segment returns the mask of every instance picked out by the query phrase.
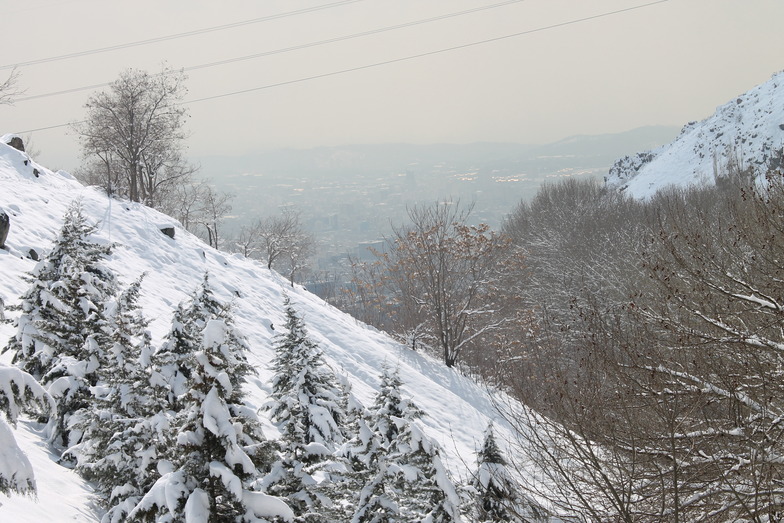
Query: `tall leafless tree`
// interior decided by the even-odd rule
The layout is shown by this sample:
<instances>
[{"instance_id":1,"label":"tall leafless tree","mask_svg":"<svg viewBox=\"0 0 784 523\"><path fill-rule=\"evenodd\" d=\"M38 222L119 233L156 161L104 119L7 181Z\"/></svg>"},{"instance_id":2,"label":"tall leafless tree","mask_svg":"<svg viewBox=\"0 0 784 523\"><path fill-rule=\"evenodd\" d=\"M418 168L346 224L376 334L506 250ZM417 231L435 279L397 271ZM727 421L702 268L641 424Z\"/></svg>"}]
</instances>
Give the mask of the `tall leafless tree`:
<instances>
[{"instance_id":1,"label":"tall leafless tree","mask_svg":"<svg viewBox=\"0 0 784 523\"><path fill-rule=\"evenodd\" d=\"M183 157L187 112L181 101L186 92L184 73L165 67L160 74L151 74L143 70L127 69L104 91L91 96L85 105L87 114L84 122L74 126L81 139L82 151L92 177L99 180L108 193L118 193L136 202L141 202L152 207L160 207L173 186L186 180L195 170Z\"/></svg>"},{"instance_id":2,"label":"tall leafless tree","mask_svg":"<svg viewBox=\"0 0 784 523\"><path fill-rule=\"evenodd\" d=\"M457 364L466 348L505 323L506 319L497 314L497 303L493 301L495 287L500 281L503 256L507 253L508 242L503 236L493 232L485 225L469 225L468 220L472 207L462 208L458 202L444 202L429 206L417 206L409 209L410 225L395 229L385 253L377 253L377 260L368 266L357 266L355 282L358 293L363 293L374 301L370 305L383 308L383 315L394 319L396 325L390 326L407 338L413 336L424 338L440 352L444 362L449 368Z\"/></svg>"}]
</instances>

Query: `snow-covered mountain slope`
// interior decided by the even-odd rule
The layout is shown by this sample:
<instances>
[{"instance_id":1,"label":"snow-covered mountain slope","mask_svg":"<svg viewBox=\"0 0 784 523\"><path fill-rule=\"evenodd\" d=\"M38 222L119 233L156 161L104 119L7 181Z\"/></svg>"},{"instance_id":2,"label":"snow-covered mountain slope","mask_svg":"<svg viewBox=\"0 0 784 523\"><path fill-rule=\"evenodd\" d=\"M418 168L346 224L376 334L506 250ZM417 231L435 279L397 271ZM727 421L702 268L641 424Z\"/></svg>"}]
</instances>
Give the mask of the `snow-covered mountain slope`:
<instances>
[{"instance_id":1,"label":"snow-covered mountain slope","mask_svg":"<svg viewBox=\"0 0 784 523\"><path fill-rule=\"evenodd\" d=\"M64 213L71 202L79 198L90 222L100 224L96 239L117 244L109 263L125 285L146 272L142 287L142 303L156 346L168 330L174 307L196 289L207 271L217 298L234 304L236 324L251 345L250 361L259 372L248 384L249 401L257 408L267 401L271 386L274 329L284 324L283 296L286 292L305 323L312 338L318 342L334 371L348 378L358 399L369 406L377 389L382 364L399 365L404 390L427 414L422 421L426 432L443 446L447 465L458 479L467 477L467 468L475 465L475 449L482 443L482 433L495 411L486 389L434 360L405 348L380 332L364 326L298 286L291 288L286 280L257 262L211 249L169 217L138 204L111 200L96 189L85 187L67 173L50 171L32 162L26 154L0 142L0 209L10 216L10 228L5 250L0 249L0 296L7 306L15 304L27 285L23 278L35 265L31 251L44 256L61 226ZM34 465L39 492L38 501L20 496L0 497L0 521L96 521L96 515L89 488L76 474L55 464L36 424L23 420L13 434ZM0 345L4 345L14 331L13 325L0 323ZM175 227L174 239L161 233L163 227ZM504 423L496 423L501 441L506 438ZM268 422L264 429L275 438L275 428ZM10 353L0 357L0 363L9 363ZM6 316L13 319L17 313L6 310Z\"/></svg>"},{"instance_id":2,"label":"snow-covered mountain slope","mask_svg":"<svg viewBox=\"0 0 784 523\"><path fill-rule=\"evenodd\" d=\"M655 150L624 157L616 161L605 178L606 185L624 191L636 198L648 198L658 190L669 185L688 185L714 183L714 174L734 163L742 168L752 168L756 174L763 172L771 161L779 161L784 143L784 72L778 72L769 80L719 107L713 115L700 122L692 122L684 126L679 136L671 143Z\"/></svg>"}]
</instances>

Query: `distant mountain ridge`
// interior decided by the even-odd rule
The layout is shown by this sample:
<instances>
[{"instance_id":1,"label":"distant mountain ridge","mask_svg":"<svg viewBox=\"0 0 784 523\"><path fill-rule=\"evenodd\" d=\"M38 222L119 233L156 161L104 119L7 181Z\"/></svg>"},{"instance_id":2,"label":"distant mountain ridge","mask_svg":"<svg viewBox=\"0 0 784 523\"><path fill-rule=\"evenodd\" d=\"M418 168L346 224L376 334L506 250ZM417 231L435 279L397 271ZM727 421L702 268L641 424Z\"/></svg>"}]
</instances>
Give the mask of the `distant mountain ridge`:
<instances>
[{"instance_id":1,"label":"distant mountain ridge","mask_svg":"<svg viewBox=\"0 0 784 523\"><path fill-rule=\"evenodd\" d=\"M201 165L204 176L219 178L223 175L248 171L276 172L281 175L322 174L360 172L364 174L393 171L403 168L408 164L433 164L444 162L465 166L497 166L529 162L541 157L568 156L589 157L609 165L615 157L648 147L655 147L672 139L678 132L677 127L661 126L647 126L623 132L594 135L575 135L549 144L522 144L502 142L481 142L465 144L352 144L304 149L280 149L228 156L204 156L195 158Z\"/></svg>"},{"instance_id":2,"label":"distant mountain ridge","mask_svg":"<svg viewBox=\"0 0 784 523\"><path fill-rule=\"evenodd\" d=\"M780 165L784 143L784 72L773 74L772 78L719 107L713 115L703 121L687 123L674 141L659 148L621 157L614 163L605 179L607 186L626 192L636 198L648 198L658 190L669 185L689 185L714 183L716 177L733 164L760 175L770 167Z\"/></svg>"}]
</instances>

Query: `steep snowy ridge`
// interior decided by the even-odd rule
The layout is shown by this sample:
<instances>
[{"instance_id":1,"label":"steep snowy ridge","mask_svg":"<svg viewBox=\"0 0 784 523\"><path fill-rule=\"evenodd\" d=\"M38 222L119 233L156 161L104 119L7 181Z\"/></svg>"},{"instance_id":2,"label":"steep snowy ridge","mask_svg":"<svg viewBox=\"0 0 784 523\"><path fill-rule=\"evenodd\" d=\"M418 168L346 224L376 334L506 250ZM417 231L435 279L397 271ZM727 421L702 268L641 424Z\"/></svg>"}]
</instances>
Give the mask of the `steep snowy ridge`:
<instances>
[{"instance_id":1,"label":"steep snowy ridge","mask_svg":"<svg viewBox=\"0 0 784 523\"><path fill-rule=\"evenodd\" d=\"M458 480L465 477L475 462L475 448L482 443L482 434L494 412L491 399L484 388L438 362L403 347L384 334L362 325L298 286L290 287L287 281L257 262L211 249L169 217L138 204L112 200L94 188L85 187L66 172L53 172L34 163L26 154L0 142L0 209L10 216L10 229L5 250L0 250L0 296L6 305L6 316L13 320L17 313L7 310L28 287L23 277L36 266L30 252L45 255L60 228L67 208L72 201L80 199L89 222L98 224L97 240L116 244L109 263L126 285L145 272L141 301L156 347L168 330L175 306L198 287L206 271L218 299L233 303L237 328L245 335L252 352L247 357L259 373L248 382L249 405L258 410L268 399L272 374L269 364L274 355L273 338L284 319L283 296L286 292L305 323L312 338L318 342L332 368L351 382L354 394L367 406L373 401L383 363L399 365L404 391L425 411L424 430L444 448L446 464ZM55 464L37 424L23 419L13 433L34 466L39 493L38 501L20 496L0 497L0 521L96 521L90 487L74 473ZM13 325L0 323L0 345L4 345L14 331ZM502 422L495 424L501 441L509 436ZM276 428L266 420L264 429L270 438L276 437ZM175 227L174 240L160 232L162 227ZM9 353L0 357L0 363L9 364Z\"/></svg>"},{"instance_id":2,"label":"steep snowy ridge","mask_svg":"<svg viewBox=\"0 0 784 523\"><path fill-rule=\"evenodd\" d=\"M769 80L719 107L713 115L700 122L692 122L684 126L679 136L671 143L655 150L624 157L616 161L605 178L607 186L622 190L636 198L649 198L658 190L669 185L688 185L713 183L715 173L736 162L743 168L751 168L757 173L762 173L769 163L778 159L784 146L784 72L778 72Z\"/></svg>"}]
</instances>

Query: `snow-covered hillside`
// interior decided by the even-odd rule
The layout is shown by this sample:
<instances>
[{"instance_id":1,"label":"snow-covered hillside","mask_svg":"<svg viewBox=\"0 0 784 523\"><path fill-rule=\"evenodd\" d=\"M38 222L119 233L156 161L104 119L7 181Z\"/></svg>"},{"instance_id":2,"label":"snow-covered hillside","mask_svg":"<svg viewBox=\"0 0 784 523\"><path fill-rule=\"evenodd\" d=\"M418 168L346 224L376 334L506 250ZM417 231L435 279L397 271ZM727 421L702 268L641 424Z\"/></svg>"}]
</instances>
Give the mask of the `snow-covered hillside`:
<instances>
[{"instance_id":1,"label":"snow-covered hillside","mask_svg":"<svg viewBox=\"0 0 784 523\"><path fill-rule=\"evenodd\" d=\"M615 162L605 179L607 186L625 191L636 198L648 198L658 190L669 185L687 185L713 183L716 170L720 171L736 161L743 168L751 168L758 172L763 171L772 159L780 158L781 150L784 145L784 71L776 74L769 80L719 107L712 116L702 121L687 124L673 142L654 150L623 157Z\"/></svg>"},{"instance_id":2,"label":"snow-covered hillside","mask_svg":"<svg viewBox=\"0 0 784 523\"><path fill-rule=\"evenodd\" d=\"M10 230L4 251L0 248L0 296L6 305L6 316L13 319L17 313L8 311L27 287L23 277L35 267L34 255L45 255L60 228L68 205L80 198L87 218L99 225L98 240L117 244L109 263L125 285L145 273L141 302L156 346L168 330L175 306L195 290L207 272L218 299L233 303L237 328L246 336L251 350L248 358L259 374L248 382L249 401L257 408L268 400L272 372L268 366L274 355L273 338L284 322L283 296L286 292L305 323L312 338L318 342L333 369L352 383L354 393L364 404L370 404L377 389L383 363L399 366L404 390L427 414L422 421L427 433L442 445L448 466L458 480L467 476L467 468L475 465L475 449L481 444L483 431L494 414L493 403L484 388L434 360L399 345L384 334L364 326L300 287L291 288L286 280L257 262L211 249L169 217L138 204L112 200L96 189L85 187L67 173L50 171L30 160L26 154L6 145L7 137L0 144L0 209L10 216ZM39 495L37 500L18 496L0 497L0 521L94 521L98 518L88 485L74 473L55 464L38 425L23 419L14 432L19 445L28 455L35 470ZM0 323L0 346L15 332L13 325ZM264 428L269 437L276 437L275 427L267 421ZM160 231L164 227L175 227L173 240ZM501 440L506 440L503 423L496 424ZM11 354L4 354L0 360L7 365Z\"/></svg>"}]
</instances>

